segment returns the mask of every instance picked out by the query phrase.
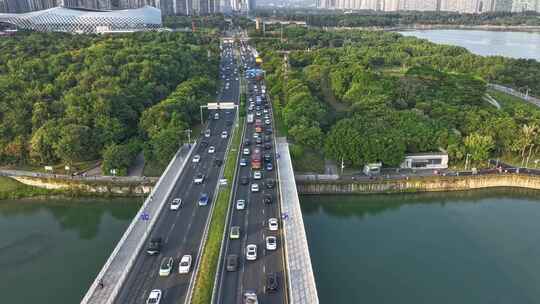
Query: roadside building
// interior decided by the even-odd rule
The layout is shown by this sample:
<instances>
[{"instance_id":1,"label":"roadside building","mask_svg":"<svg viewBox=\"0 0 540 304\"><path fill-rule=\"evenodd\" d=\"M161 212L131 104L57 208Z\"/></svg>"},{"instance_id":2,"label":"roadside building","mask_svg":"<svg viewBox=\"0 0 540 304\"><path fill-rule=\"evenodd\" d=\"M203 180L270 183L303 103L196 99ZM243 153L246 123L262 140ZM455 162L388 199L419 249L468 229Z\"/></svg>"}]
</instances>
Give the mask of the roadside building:
<instances>
[{"instance_id":1,"label":"roadside building","mask_svg":"<svg viewBox=\"0 0 540 304\"><path fill-rule=\"evenodd\" d=\"M422 153L412 154L406 155L404 160L400 166L400 168L405 169L448 169L448 154L441 152L431 152L429 153Z\"/></svg>"}]
</instances>

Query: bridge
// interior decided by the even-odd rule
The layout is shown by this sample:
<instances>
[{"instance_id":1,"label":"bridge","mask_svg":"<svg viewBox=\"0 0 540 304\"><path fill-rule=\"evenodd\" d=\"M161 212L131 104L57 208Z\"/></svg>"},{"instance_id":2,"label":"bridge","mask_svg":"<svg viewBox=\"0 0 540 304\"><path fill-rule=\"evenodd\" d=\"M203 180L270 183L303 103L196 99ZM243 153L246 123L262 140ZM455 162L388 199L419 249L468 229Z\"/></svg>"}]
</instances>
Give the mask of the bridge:
<instances>
[{"instance_id":1,"label":"bridge","mask_svg":"<svg viewBox=\"0 0 540 304\"><path fill-rule=\"evenodd\" d=\"M264 90L264 80L248 79L245 87L248 98L245 111L258 119L242 126L242 158L237 166L232 186L234 190L229 206L212 298L212 303L242 303L248 292L256 295L260 303L319 303L287 143L282 139L275 139L272 112L268 96ZM214 208L226 158L231 147L231 136L237 117L236 109L211 111L203 137L193 145L185 144L179 150L136 215L80 303L146 303L151 290L161 290L161 303L191 303L198 269ZM222 55L220 75L223 84L217 102L233 102L240 106L241 81L245 81L240 69L255 66L253 50L244 40L239 49L227 38L222 44ZM186 254L192 257L191 270L186 274L178 274L178 262ZM148 242L157 238L161 239L161 250L155 255L146 254ZM160 276L164 257L174 259L171 275ZM182 207L175 211L169 207L174 199L180 199ZM248 253L248 245L256 245L256 258L252 261L252 252ZM240 227L238 236L232 238L230 233L233 226ZM228 262L236 255L236 268L232 269ZM252 159L256 149L260 157L258 164ZM237 200L245 200L241 209Z\"/></svg>"}]
</instances>

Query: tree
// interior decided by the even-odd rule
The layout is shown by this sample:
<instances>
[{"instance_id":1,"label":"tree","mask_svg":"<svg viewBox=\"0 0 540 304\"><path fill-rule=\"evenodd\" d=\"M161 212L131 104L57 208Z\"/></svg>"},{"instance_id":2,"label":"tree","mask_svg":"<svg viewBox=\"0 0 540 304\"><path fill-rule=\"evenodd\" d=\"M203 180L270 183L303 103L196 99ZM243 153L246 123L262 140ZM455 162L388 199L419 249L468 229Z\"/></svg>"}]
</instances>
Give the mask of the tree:
<instances>
[{"instance_id":1,"label":"tree","mask_svg":"<svg viewBox=\"0 0 540 304\"><path fill-rule=\"evenodd\" d=\"M477 133L472 133L464 139L464 143L465 147L467 153L471 154L471 159L474 161L479 161L488 160L490 151L494 149L494 141L491 136L481 135Z\"/></svg>"},{"instance_id":2,"label":"tree","mask_svg":"<svg viewBox=\"0 0 540 304\"><path fill-rule=\"evenodd\" d=\"M77 161L93 159L96 152L91 135L91 130L88 126L73 124L69 124L62 127L60 131L58 140L54 145L55 154L63 161L68 164L70 164Z\"/></svg>"}]
</instances>

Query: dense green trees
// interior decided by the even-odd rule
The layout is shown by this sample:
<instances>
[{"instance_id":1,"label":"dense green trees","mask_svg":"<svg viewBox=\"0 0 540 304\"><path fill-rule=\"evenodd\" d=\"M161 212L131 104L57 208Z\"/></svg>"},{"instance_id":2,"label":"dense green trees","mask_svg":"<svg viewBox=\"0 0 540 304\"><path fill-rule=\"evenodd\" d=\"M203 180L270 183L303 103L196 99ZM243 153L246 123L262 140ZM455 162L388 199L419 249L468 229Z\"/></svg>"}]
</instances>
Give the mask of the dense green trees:
<instances>
[{"instance_id":1,"label":"dense green trees","mask_svg":"<svg viewBox=\"0 0 540 304\"><path fill-rule=\"evenodd\" d=\"M499 110L485 102L486 82L495 82L514 87L527 83L532 92L540 92L540 63L533 60L524 61L495 57L484 57L473 55L462 48L437 45L429 42L392 33L353 31L324 31L294 27L285 29L286 44L278 44L272 39L254 39L263 56L270 94L274 97L275 110L287 128L289 137L295 142L296 154L301 154L307 148L318 150L322 145L326 156L357 167L370 162L381 161L388 166L398 166L406 153L447 150L452 161L464 160L469 153L472 161L482 161L489 157L513 154L525 159L536 153L540 144L536 131L524 130L523 125L540 125L540 111L520 104ZM278 51L285 49L293 50L288 54L288 66Z\"/></svg>"},{"instance_id":2,"label":"dense green trees","mask_svg":"<svg viewBox=\"0 0 540 304\"><path fill-rule=\"evenodd\" d=\"M71 163L104 157L104 167L125 168L137 153L131 150L142 149L140 144L130 144L137 139L149 139L151 148L145 149L148 158L170 158L170 150L175 149L181 142L185 129L199 122L193 113L197 111L199 103L208 100L210 92L215 92L214 78L217 74L218 64L218 37L188 33L165 33L141 33L113 36L100 36L36 33L23 33L0 40L0 163L21 163L30 162L37 164Z\"/></svg>"}]
</instances>

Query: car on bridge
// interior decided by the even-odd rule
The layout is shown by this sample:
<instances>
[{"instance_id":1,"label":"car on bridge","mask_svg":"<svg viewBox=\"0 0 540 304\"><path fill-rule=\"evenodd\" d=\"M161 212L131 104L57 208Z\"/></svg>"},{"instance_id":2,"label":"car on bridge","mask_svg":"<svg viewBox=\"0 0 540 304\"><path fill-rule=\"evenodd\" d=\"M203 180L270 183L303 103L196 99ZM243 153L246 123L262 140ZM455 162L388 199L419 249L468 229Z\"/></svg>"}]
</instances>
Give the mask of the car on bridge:
<instances>
[{"instance_id":1,"label":"car on bridge","mask_svg":"<svg viewBox=\"0 0 540 304\"><path fill-rule=\"evenodd\" d=\"M274 236L267 236L266 239L266 249L269 250L276 250L277 248L277 238Z\"/></svg>"},{"instance_id":2,"label":"car on bridge","mask_svg":"<svg viewBox=\"0 0 540 304\"><path fill-rule=\"evenodd\" d=\"M162 244L162 238L160 237L155 237L150 240L150 241L146 251L149 255L153 255L158 254L161 252Z\"/></svg>"},{"instance_id":3,"label":"car on bridge","mask_svg":"<svg viewBox=\"0 0 540 304\"><path fill-rule=\"evenodd\" d=\"M275 273L272 272L267 274L266 279L265 288L267 292L276 292L278 288L278 277L276 273Z\"/></svg>"},{"instance_id":4,"label":"car on bridge","mask_svg":"<svg viewBox=\"0 0 540 304\"><path fill-rule=\"evenodd\" d=\"M243 304L256 304L260 303L258 301L257 293L256 295L255 291L245 291L243 295Z\"/></svg>"},{"instance_id":5,"label":"car on bridge","mask_svg":"<svg viewBox=\"0 0 540 304\"><path fill-rule=\"evenodd\" d=\"M234 254L231 254L227 256L226 263L226 268L228 272L232 272L237 271L238 265L238 255Z\"/></svg>"},{"instance_id":6,"label":"car on bridge","mask_svg":"<svg viewBox=\"0 0 540 304\"><path fill-rule=\"evenodd\" d=\"M230 230L230 233L229 238L232 239L239 239L240 237L240 226L232 226Z\"/></svg>"},{"instance_id":7,"label":"car on bridge","mask_svg":"<svg viewBox=\"0 0 540 304\"><path fill-rule=\"evenodd\" d=\"M179 198L175 198L170 204L170 210L177 210L182 207L183 203L181 199Z\"/></svg>"},{"instance_id":8,"label":"car on bridge","mask_svg":"<svg viewBox=\"0 0 540 304\"><path fill-rule=\"evenodd\" d=\"M275 218L270 218L268 221L268 229L271 231L277 231L279 228L278 224L278 220Z\"/></svg>"},{"instance_id":9,"label":"car on bridge","mask_svg":"<svg viewBox=\"0 0 540 304\"><path fill-rule=\"evenodd\" d=\"M215 153L216 150L214 146L210 146L208 150L208 153L211 154Z\"/></svg>"},{"instance_id":10,"label":"car on bridge","mask_svg":"<svg viewBox=\"0 0 540 304\"><path fill-rule=\"evenodd\" d=\"M198 204L200 206L206 206L208 204L209 198L208 194L206 193L202 193L199 199Z\"/></svg>"},{"instance_id":11,"label":"car on bridge","mask_svg":"<svg viewBox=\"0 0 540 304\"><path fill-rule=\"evenodd\" d=\"M246 201L243 199L238 199L236 203L236 209L239 210L244 210L246 206Z\"/></svg>"},{"instance_id":12,"label":"car on bridge","mask_svg":"<svg viewBox=\"0 0 540 304\"><path fill-rule=\"evenodd\" d=\"M169 276L173 267L174 261L172 257L164 257L162 260L159 271L159 276Z\"/></svg>"},{"instance_id":13,"label":"car on bridge","mask_svg":"<svg viewBox=\"0 0 540 304\"><path fill-rule=\"evenodd\" d=\"M201 173L199 173L195 176L194 181L195 184L200 184L204 183L205 177L205 175Z\"/></svg>"},{"instance_id":14,"label":"car on bridge","mask_svg":"<svg viewBox=\"0 0 540 304\"><path fill-rule=\"evenodd\" d=\"M246 260L253 261L257 259L257 245L253 244L248 244L246 247Z\"/></svg>"},{"instance_id":15,"label":"car on bridge","mask_svg":"<svg viewBox=\"0 0 540 304\"><path fill-rule=\"evenodd\" d=\"M184 255L179 263L179 274L186 274L190 272L192 261L192 256L190 255Z\"/></svg>"},{"instance_id":16,"label":"car on bridge","mask_svg":"<svg viewBox=\"0 0 540 304\"><path fill-rule=\"evenodd\" d=\"M192 162L195 163L199 163L201 159L200 155L198 154L197 154L193 157Z\"/></svg>"},{"instance_id":17,"label":"car on bridge","mask_svg":"<svg viewBox=\"0 0 540 304\"><path fill-rule=\"evenodd\" d=\"M159 304L161 300L162 292L162 291L158 289L155 289L151 291L147 299L146 304Z\"/></svg>"}]
</instances>

